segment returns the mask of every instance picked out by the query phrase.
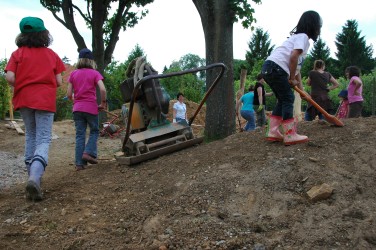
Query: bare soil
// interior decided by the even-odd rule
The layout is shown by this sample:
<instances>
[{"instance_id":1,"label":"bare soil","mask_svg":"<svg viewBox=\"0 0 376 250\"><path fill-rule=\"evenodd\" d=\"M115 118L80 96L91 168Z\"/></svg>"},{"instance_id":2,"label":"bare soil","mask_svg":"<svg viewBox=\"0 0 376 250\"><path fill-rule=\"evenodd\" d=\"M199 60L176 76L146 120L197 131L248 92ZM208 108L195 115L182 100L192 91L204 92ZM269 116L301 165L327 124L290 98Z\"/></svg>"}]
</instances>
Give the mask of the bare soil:
<instances>
[{"instance_id":1,"label":"bare soil","mask_svg":"<svg viewBox=\"0 0 376 250\"><path fill-rule=\"evenodd\" d=\"M342 128L310 122L299 122L299 132L309 136L311 142L290 146L265 141L263 129L250 132L239 132L222 140L206 143L130 167L118 165L112 155L121 148L120 138L101 137L99 141L99 164L90 166L85 171L74 171L74 127L72 121L55 122L54 133L60 137L52 142L50 153L50 162L43 179L42 187L45 199L37 204L25 199L25 181L0 191L0 249L253 249L376 249L376 117L346 120ZM18 136L15 130L2 129L0 141L0 151L23 155L24 136ZM306 194L312 187L324 183L330 185L334 190L330 198L314 202ZM6 121L0 121L1 129Z\"/></svg>"}]
</instances>

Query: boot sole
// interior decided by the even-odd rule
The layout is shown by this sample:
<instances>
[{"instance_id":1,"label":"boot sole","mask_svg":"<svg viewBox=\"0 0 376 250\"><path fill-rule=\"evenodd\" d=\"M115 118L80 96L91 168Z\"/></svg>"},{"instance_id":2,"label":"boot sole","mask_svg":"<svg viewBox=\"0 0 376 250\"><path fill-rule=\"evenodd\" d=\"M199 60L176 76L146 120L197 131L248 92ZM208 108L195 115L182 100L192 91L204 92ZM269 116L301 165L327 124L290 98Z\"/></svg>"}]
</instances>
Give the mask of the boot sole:
<instances>
[{"instance_id":1,"label":"boot sole","mask_svg":"<svg viewBox=\"0 0 376 250\"><path fill-rule=\"evenodd\" d=\"M33 201L38 201L42 200L42 193L40 188L35 182L30 180L31 181L28 181L26 188L28 198Z\"/></svg>"},{"instance_id":2,"label":"boot sole","mask_svg":"<svg viewBox=\"0 0 376 250\"><path fill-rule=\"evenodd\" d=\"M281 142L284 140L282 138L268 137L266 138L265 139L265 140L275 142Z\"/></svg>"},{"instance_id":3,"label":"boot sole","mask_svg":"<svg viewBox=\"0 0 376 250\"><path fill-rule=\"evenodd\" d=\"M284 143L285 146L288 146L298 144L304 143L309 141L308 137L307 139L306 139L299 141L285 142Z\"/></svg>"}]
</instances>

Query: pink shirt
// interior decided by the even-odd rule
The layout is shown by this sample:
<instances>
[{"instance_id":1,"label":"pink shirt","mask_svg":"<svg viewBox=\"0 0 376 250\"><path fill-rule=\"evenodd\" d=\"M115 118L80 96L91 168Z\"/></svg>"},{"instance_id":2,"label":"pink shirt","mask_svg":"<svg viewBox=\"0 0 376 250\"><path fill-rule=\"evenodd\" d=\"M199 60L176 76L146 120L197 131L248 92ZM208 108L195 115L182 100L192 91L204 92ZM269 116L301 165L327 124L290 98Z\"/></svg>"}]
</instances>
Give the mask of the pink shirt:
<instances>
[{"instance_id":1,"label":"pink shirt","mask_svg":"<svg viewBox=\"0 0 376 250\"><path fill-rule=\"evenodd\" d=\"M96 95L96 88L98 81L103 80L103 76L97 71L93 69L85 68L81 68L83 69L78 69L72 72L70 76L68 81L72 84L74 95L74 99L73 112L77 111L84 112L96 115L98 114L98 107Z\"/></svg>"},{"instance_id":2,"label":"pink shirt","mask_svg":"<svg viewBox=\"0 0 376 250\"><path fill-rule=\"evenodd\" d=\"M362 82L360 78L356 76L353 76L350 80L350 82L347 89L348 91L348 97L349 103L360 102L358 101L363 101L362 92L363 83L360 87L359 87L357 91L361 94L359 95L354 95L354 93L356 85L354 81L356 79L361 82Z\"/></svg>"}]
</instances>

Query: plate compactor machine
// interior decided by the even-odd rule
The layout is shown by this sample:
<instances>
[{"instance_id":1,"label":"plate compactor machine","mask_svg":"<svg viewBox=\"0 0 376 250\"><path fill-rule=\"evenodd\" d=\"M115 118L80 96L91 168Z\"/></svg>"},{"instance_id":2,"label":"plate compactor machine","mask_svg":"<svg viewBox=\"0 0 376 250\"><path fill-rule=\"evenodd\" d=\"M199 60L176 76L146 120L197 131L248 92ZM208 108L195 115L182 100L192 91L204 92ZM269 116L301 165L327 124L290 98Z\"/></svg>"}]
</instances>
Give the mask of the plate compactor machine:
<instances>
[{"instance_id":1,"label":"plate compactor machine","mask_svg":"<svg viewBox=\"0 0 376 250\"><path fill-rule=\"evenodd\" d=\"M122 109L123 122L125 123L125 133L122 139L122 153L115 156L116 160L122 165L132 165L179 150L201 143L204 137L195 137L191 128L193 121L207 98L222 76L226 68L224 64L218 63L194 69L164 74L159 74L146 62L144 57L140 57L133 60L126 72L127 79L120 85L121 94L124 102ZM205 95L195 113L189 120L176 123L170 122L167 118L169 107L170 98L168 94L160 84L158 79L164 78L214 69L215 68L220 68L219 72L217 77Z\"/></svg>"}]
</instances>

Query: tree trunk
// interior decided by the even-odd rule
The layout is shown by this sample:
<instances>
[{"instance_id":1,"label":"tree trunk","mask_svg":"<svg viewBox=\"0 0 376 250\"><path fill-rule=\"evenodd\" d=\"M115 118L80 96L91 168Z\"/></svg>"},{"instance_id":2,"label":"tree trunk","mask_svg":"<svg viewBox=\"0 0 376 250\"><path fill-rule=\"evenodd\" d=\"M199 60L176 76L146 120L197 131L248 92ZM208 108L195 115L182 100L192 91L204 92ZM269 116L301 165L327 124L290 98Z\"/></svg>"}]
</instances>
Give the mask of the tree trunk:
<instances>
[{"instance_id":1,"label":"tree trunk","mask_svg":"<svg viewBox=\"0 0 376 250\"><path fill-rule=\"evenodd\" d=\"M196 7L200 15L205 37L206 53L206 61L207 65L214 63L221 62L225 64L228 68L218 84L207 101L206 118L206 125L205 134L209 140L213 140L223 138L235 132L235 102L233 76L233 21L234 14L231 10L228 0L192 0ZM208 89L213 82L218 72L213 70L208 72L207 71L206 88Z\"/></svg>"}]
</instances>

